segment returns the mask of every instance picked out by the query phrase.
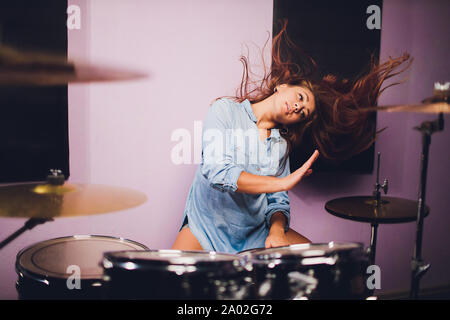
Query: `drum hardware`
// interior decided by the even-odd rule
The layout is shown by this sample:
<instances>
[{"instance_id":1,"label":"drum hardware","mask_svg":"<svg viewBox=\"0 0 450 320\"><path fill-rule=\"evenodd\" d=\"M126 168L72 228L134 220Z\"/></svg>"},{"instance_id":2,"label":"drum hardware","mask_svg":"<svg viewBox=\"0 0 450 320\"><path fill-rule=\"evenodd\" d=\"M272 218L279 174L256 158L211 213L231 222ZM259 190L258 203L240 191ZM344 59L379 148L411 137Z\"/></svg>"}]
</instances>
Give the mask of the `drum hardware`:
<instances>
[{"instance_id":1,"label":"drum hardware","mask_svg":"<svg viewBox=\"0 0 450 320\"><path fill-rule=\"evenodd\" d=\"M326 211L337 217L356 221L370 223L371 225L370 245L368 251L370 257L371 265L375 264L377 236L378 224L390 224L411 222L416 220L417 206L419 202L400 198L381 196L380 188L385 194L388 190L388 179L384 180L383 184L379 184L380 162L381 155L378 152L377 165L377 180L374 186L374 190L372 196L358 196L338 198L328 201L325 205ZM429 208L425 205L424 210L424 216L429 215Z\"/></svg>"},{"instance_id":2,"label":"drum hardware","mask_svg":"<svg viewBox=\"0 0 450 320\"><path fill-rule=\"evenodd\" d=\"M51 221L56 217L90 215L122 210L137 206L145 202L147 198L144 194L130 189L95 185L78 184L74 185L65 183L65 179L60 170L52 170L45 183L18 184L4 187L0 187L0 216L9 217L29 217L24 226L0 243L0 249L8 244L27 230L32 230L36 225ZM86 83L104 81L115 81L141 79L148 76L142 73L123 69L96 66L89 64L75 63L67 61L66 57L37 52L24 52L8 47L0 46L0 86L42 86L65 85L69 83ZM16 267L19 277L17 284L17 289L26 288L42 289L41 284L49 285L48 274L33 274L31 282L26 279L28 272L20 262L20 257L28 251L24 249L17 256ZM120 249L149 249L141 244L137 246L124 246ZM35 299L43 299L46 294L39 294L30 296ZM95 287L100 283L96 280L91 287ZM58 262L60 256L54 256L54 261ZM29 292L25 291L18 292L27 296ZM92 296L81 295L82 298L92 298ZM62 298L58 295L52 295L52 298ZM61 279L52 282L61 284Z\"/></svg>"},{"instance_id":3,"label":"drum hardware","mask_svg":"<svg viewBox=\"0 0 450 320\"><path fill-rule=\"evenodd\" d=\"M440 114L444 113L446 114L450 113L450 81L443 84L436 82L434 85L433 96L427 98L423 100L421 104L417 104L413 105L409 104L397 105L377 106L366 108L361 112L375 112L379 111L384 112L410 112L423 113Z\"/></svg>"},{"instance_id":4,"label":"drum hardware","mask_svg":"<svg viewBox=\"0 0 450 320\"><path fill-rule=\"evenodd\" d=\"M5 246L24 232L33 228L37 225L50 221L55 217L64 216L74 216L103 213L127 209L141 204L146 201L146 196L140 193L122 188L80 184L74 185L64 183L65 179L60 170L51 170L51 174L47 178L47 184L22 184L0 187L0 216L13 217L31 217L24 226L0 243L0 249ZM34 86L63 85L70 83L83 83L101 81L113 81L139 79L148 76L144 74L125 70L100 67L86 64L77 64L67 61L65 56L36 52L24 52L10 47L0 46L0 85L30 85Z\"/></svg>"},{"instance_id":5,"label":"drum hardware","mask_svg":"<svg viewBox=\"0 0 450 320\"><path fill-rule=\"evenodd\" d=\"M378 152L377 159L377 178L372 196L359 196L338 198L329 201L324 205L327 212L338 217L351 220L370 223L371 227L370 245L367 251L369 254L369 260L371 265L375 265L376 259L377 232L379 223L385 223L392 224L416 221L417 217L417 210L418 202L400 198L381 196L380 188L386 194L388 190L388 179L384 180L383 184L379 184L380 164L381 155ZM423 210L424 217L429 214L429 207L424 205Z\"/></svg>"},{"instance_id":6,"label":"drum hardware","mask_svg":"<svg viewBox=\"0 0 450 320\"><path fill-rule=\"evenodd\" d=\"M287 273L288 281L290 285L292 294L291 299L294 300L308 300L307 296L311 294L318 286L318 280L312 276L306 275L297 271ZM260 296L265 296L268 294L265 292L259 292Z\"/></svg>"},{"instance_id":7,"label":"drum hardware","mask_svg":"<svg viewBox=\"0 0 450 320\"><path fill-rule=\"evenodd\" d=\"M69 217L87 215L93 215L123 210L135 207L145 202L147 198L143 193L126 188L97 185L77 184L70 184L65 182L65 178L61 171L52 169L45 183L18 184L0 187L0 217L25 217L30 218L25 225L0 243L0 249L5 246L24 232L33 228L37 225L50 221L57 217Z\"/></svg>"},{"instance_id":8,"label":"drum hardware","mask_svg":"<svg viewBox=\"0 0 450 320\"><path fill-rule=\"evenodd\" d=\"M426 185L429 154L429 150L431 142L431 135L442 130L443 132L444 126L443 110L440 111L437 120L431 121L423 121L420 126L413 128L422 134L422 148L420 162L420 176L418 200L417 218L416 239L413 256L411 262L411 285L410 298L415 299L418 297L419 288L420 284L420 280L430 267L430 264L425 263L422 259L422 248L423 228L425 212ZM437 83L435 85L433 98L426 99L423 101L437 101L435 102L446 104L448 110L449 104L450 96L449 81L444 85Z\"/></svg>"},{"instance_id":9,"label":"drum hardware","mask_svg":"<svg viewBox=\"0 0 450 320\"><path fill-rule=\"evenodd\" d=\"M379 224L390 224L412 222L417 220L417 212L418 202L400 198L382 196L380 201L376 201L373 196L355 196L353 197L346 197L334 199L327 202L325 206L326 211L335 216L346 219L355 221L371 223L371 233L370 246L367 250L370 256L370 264L375 264L375 259L377 235L377 228ZM424 218L428 215L430 210L428 206L424 206Z\"/></svg>"},{"instance_id":10,"label":"drum hardware","mask_svg":"<svg viewBox=\"0 0 450 320\"><path fill-rule=\"evenodd\" d=\"M49 218L30 218L25 222L24 226L19 229L11 235L4 240L0 242L0 250L19 236L26 231L32 229L36 226L40 224L42 224L49 221L53 221L53 219Z\"/></svg>"},{"instance_id":11,"label":"drum hardware","mask_svg":"<svg viewBox=\"0 0 450 320\"><path fill-rule=\"evenodd\" d=\"M137 242L121 238L107 236L87 235L79 235L46 240L32 245L23 249L17 254L16 263L16 272L18 276L16 287L20 299L104 299L103 269L100 265L104 252L116 250L149 250L146 246ZM79 286L73 286L75 273L78 278Z\"/></svg>"},{"instance_id":12,"label":"drum hardware","mask_svg":"<svg viewBox=\"0 0 450 320\"><path fill-rule=\"evenodd\" d=\"M32 217L25 222L24 226L19 229L7 238L0 243L0 250L9 243L26 231L32 229L36 226L53 220L52 218L36 218ZM50 169L51 174L47 178L47 183L54 185L62 185L64 182L64 175L62 175L62 171L57 169Z\"/></svg>"},{"instance_id":13,"label":"drum hardware","mask_svg":"<svg viewBox=\"0 0 450 320\"><path fill-rule=\"evenodd\" d=\"M248 263L252 265L256 299L298 300L311 299L366 299L369 295L369 291L366 285L367 271L369 264L369 258L361 243L347 243L332 242L323 244L299 244L282 247L253 249L238 253L247 259Z\"/></svg>"},{"instance_id":14,"label":"drum hardware","mask_svg":"<svg viewBox=\"0 0 450 320\"><path fill-rule=\"evenodd\" d=\"M418 199L416 223L417 223L416 234L416 238L413 256L411 262L411 283L410 298L415 299L418 297L420 279L428 271L430 264L425 263L422 259L422 243L424 218L428 213L425 204L427 172L429 155L429 149L431 142L431 135L437 132L444 130L444 122L443 113L450 113L450 81L443 84L438 82L434 84L433 96L423 100L421 105L388 106L384 107L371 108L372 111L403 112L414 112L438 114L438 118L433 121L425 121L419 126L413 128L422 134L422 146L420 162L420 177Z\"/></svg>"},{"instance_id":15,"label":"drum hardware","mask_svg":"<svg viewBox=\"0 0 450 320\"><path fill-rule=\"evenodd\" d=\"M145 251L127 251L105 252L103 262L106 299L161 299L182 300L201 299L227 300L246 299L250 297L250 282L248 265L240 255L202 251L158 250L149 250Z\"/></svg>"},{"instance_id":16,"label":"drum hardware","mask_svg":"<svg viewBox=\"0 0 450 320\"><path fill-rule=\"evenodd\" d=\"M373 194L376 207L379 212L381 201L381 194L380 189L382 189L385 195L387 194L388 188L388 181L385 177L383 184L379 184L380 166L380 162L381 154L382 153L378 152L377 157L377 169L376 182L374 186L374 190ZM373 265L375 264L376 248L377 235L378 223L372 221L371 226L371 231L370 244L369 251L371 264Z\"/></svg>"},{"instance_id":17,"label":"drum hardware","mask_svg":"<svg viewBox=\"0 0 450 320\"><path fill-rule=\"evenodd\" d=\"M422 146L420 164L420 176L418 200L416 203L416 214L413 220L405 215L404 219L394 219L392 223L401 222L416 221L417 225L416 232L416 238L413 256L411 262L411 283L410 298L416 299L419 291L419 281L428 270L431 265L426 263L422 260L422 244L424 219L429 213L429 208L425 205L426 187L427 172L429 153L429 149L431 142L431 136L436 132L443 131L444 127L444 122L443 113L450 113L450 81L443 84L438 82L434 84L433 96L423 100L422 104L414 105L402 105L382 106L366 108L363 112L371 112L375 111L390 112L410 112L438 114L438 118L433 121L425 121L419 126L413 128L422 134ZM356 212L356 219L350 214L344 213L348 208L342 207L342 203L335 203L341 199L335 199L325 205L326 210L330 213L343 218L351 219L361 221L371 222L370 217L366 217L366 212L363 212L363 218L358 220ZM372 246L376 241L376 227L374 228L372 223L371 249L370 250L373 254L373 261L375 261L375 251L372 251ZM376 202L377 206L386 205L378 194L377 182L375 193L377 198ZM339 211L332 207L340 205ZM378 169L377 171L377 180L378 182ZM396 199L397 202L402 199ZM348 203L346 204L352 206L352 204ZM351 200L357 200L356 198Z\"/></svg>"},{"instance_id":18,"label":"drum hardware","mask_svg":"<svg viewBox=\"0 0 450 320\"><path fill-rule=\"evenodd\" d=\"M39 52L24 52L10 47L0 46L0 85L48 86L59 85L64 85L70 83L85 83L111 81L132 80L147 77L147 75L138 72L114 68L69 62L64 56Z\"/></svg>"}]
</instances>

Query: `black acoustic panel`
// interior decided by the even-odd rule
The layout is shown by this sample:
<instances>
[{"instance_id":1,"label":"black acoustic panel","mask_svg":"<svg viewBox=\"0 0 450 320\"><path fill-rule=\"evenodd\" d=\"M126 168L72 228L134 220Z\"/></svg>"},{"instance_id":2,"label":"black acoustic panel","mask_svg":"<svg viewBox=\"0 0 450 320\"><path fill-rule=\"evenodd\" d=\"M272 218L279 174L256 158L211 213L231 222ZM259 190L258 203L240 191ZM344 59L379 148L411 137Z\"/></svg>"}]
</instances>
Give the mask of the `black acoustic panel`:
<instances>
[{"instance_id":1,"label":"black acoustic panel","mask_svg":"<svg viewBox=\"0 0 450 320\"><path fill-rule=\"evenodd\" d=\"M0 182L40 181L45 179L50 169L55 168L61 169L67 178L70 174L69 169L68 116L67 85L51 87L28 87L16 86L0 86ZM0 38L1 44L25 51L39 51L67 55L67 36L66 19L67 1L55 0L37 1L15 0L13 1L2 1L0 5Z\"/></svg>"},{"instance_id":2,"label":"black acoustic panel","mask_svg":"<svg viewBox=\"0 0 450 320\"><path fill-rule=\"evenodd\" d=\"M322 75L333 74L343 78L352 79L368 71L369 62L372 56L379 58L381 29L369 29L366 23L371 14L367 12L367 8L372 5L377 5L382 11L382 0L345 0L341 1L329 0L298 0L294 1L274 0L273 34L277 34L280 29L280 21L287 18L288 22L287 32L292 41L315 60ZM374 151L374 145L371 148L352 158L339 164L319 158L314 167L316 171L339 171L365 173L371 173L373 169ZM313 152L313 145L311 135L306 133L301 146L290 154L291 171L298 169ZM376 121L376 114L371 121ZM296 62L301 64L301 60Z\"/></svg>"}]
</instances>

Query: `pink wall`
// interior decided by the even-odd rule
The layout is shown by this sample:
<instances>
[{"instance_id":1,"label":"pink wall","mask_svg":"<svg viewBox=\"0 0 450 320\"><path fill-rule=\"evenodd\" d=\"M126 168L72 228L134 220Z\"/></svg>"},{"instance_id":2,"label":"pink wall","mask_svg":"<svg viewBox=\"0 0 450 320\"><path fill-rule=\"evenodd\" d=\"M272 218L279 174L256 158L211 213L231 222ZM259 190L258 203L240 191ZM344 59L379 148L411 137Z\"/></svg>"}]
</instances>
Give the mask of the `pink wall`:
<instances>
[{"instance_id":1,"label":"pink wall","mask_svg":"<svg viewBox=\"0 0 450 320\"><path fill-rule=\"evenodd\" d=\"M379 100L379 105L387 105L403 103L417 103L432 94L434 81L449 81L450 67L448 56L450 39L448 35L450 3L444 0L424 1L391 1L385 0L383 6L381 45L381 56L383 60L390 56L396 57L406 51L415 58L409 73L409 81L404 84L388 89ZM368 247L370 238L370 225L362 223L343 220L327 214L323 208L326 201L338 197L371 194L376 177L375 172L371 175L318 174L296 188L291 194L292 206L297 213L292 220L293 225L310 237L313 242L336 240L364 242ZM450 285L450 275L447 270L450 266L449 236L450 220L449 214L450 200L447 193L450 187L448 162L450 158L448 144L450 133L447 126L446 131L433 135L430 155L427 192L427 203L431 208L431 215L426 218L423 241L423 258L432 265L430 270L421 281L421 288L429 288ZM438 118L434 115L378 113L377 122L378 128L389 127L376 143L376 152L382 153L381 179L389 178L389 195L410 199L417 199L419 178L419 165L421 146L421 138L419 133L412 129L423 121ZM381 292L386 293L409 292L410 282L410 260L413 254L416 228L415 223L392 225L380 225L378 229L377 262L381 269ZM449 123L450 117L445 115L445 122Z\"/></svg>"},{"instance_id":2,"label":"pink wall","mask_svg":"<svg viewBox=\"0 0 450 320\"><path fill-rule=\"evenodd\" d=\"M148 79L128 82L69 86L69 119L71 182L94 183L129 187L145 192L149 201L140 207L121 212L89 217L59 219L24 234L2 250L0 262L0 299L13 299L17 297L14 284L17 277L14 270L15 256L20 249L33 243L55 237L79 234L100 234L129 238L153 248L170 248L179 228L187 193L197 165L174 165L171 161L171 149L177 143L171 141L172 131L184 127L193 134L194 121L203 119L211 101L218 96L233 93L241 75L240 54L244 52L243 43L263 45L272 26L272 0L241 1L237 0L218 1L198 0L194 1L100 0L69 0L69 4L81 6L81 30L68 30L68 49L70 58L106 65L113 65L142 71L151 75ZM22 226L26 219L3 219L1 230L2 237L10 234Z\"/></svg>"},{"instance_id":3,"label":"pink wall","mask_svg":"<svg viewBox=\"0 0 450 320\"><path fill-rule=\"evenodd\" d=\"M125 237L141 242L152 248L169 248L175 238L181 220L186 198L197 164L174 165L171 160L171 150L177 143L170 140L174 130L184 128L194 135L194 121L202 120L211 101L216 97L233 93L240 80L241 70L239 55L245 52L245 43L262 47L272 26L272 0L232 1L172 1L70 0L81 7L82 21L81 30L69 30L69 57L97 63L115 65L148 72L149 79L128 82L69 86L70 147L71 181L132 187L147 194L148 202L139 207L121 212L90 217L58 219L25 234L3 250L0 262L1 278L0 299L16 299L14 263L15 254L26 245L54 237L78 234L99 234ZM449 80L448 40L439 42L447 37L449 23L444 13L449 11L449 3L445 1L385 1L383 9L382 56L396 55L408 50L415 58L408 83L386 92L379 104L412 103L430 95L434 80ZM292 227L316 242L343 241L369 242L370 227L366 224L341 220L324 211L324 202L337 197L371 193L375 175L315 174L290 193L292 208ZM448 189L449 130L434 136L431 151L428 198L433 213L425 221L424 257L432 263L432 268L422 281L422 287L450 284L450 275L445 273L450 266L449 237L446 233L450 226ZM379 127L390 126L376 145L376 150L382 152L382 176L391 179L390 195L414 199L417 194L420 144L419 135L410 128L434 116L378 114ZM377 262L382 269L382 292L409 290L409 264L415 237L415 223L396 225L380 225ZM10 234L23 224L23 219L2 220L2 235ZM260 63L256 56L251 60Z\"/></svg>"}]
</instances>

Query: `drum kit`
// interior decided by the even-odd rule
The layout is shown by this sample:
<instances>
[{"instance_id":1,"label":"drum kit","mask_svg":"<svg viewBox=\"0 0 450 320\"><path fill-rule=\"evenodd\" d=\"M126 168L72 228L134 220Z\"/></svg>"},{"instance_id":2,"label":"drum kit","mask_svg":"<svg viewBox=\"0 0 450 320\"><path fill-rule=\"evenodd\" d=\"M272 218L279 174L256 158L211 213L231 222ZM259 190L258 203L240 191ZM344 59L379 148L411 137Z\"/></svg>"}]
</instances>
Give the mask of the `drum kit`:
<instances>
[{"instance_id":1,"label":"drum kit","mask_svg":"<svg viewBox=\"0 0 450 320\"><path fill-rule=\"evenodd\" d=\"M378 224L417 221L416 243L411 266L412 270L411 298L417 298L420 279L430 266L421 259L423 220L430 210L425 204L426 183L429 147L432 133L443 130L443 113L449 113L449 84L442 85L436 84L433 97L418 105L403 105L368 108L368 111L429 113L440 115L436 121L423 123L416 129L422 133L421 177L418 201L382 196L380 190L387 194L388 182L379 183L380 154L378 154L377 178L373 195L340 198L326 202L325 209L331 214L341 218L371 223L371 246L366 250L361 243L347 243L301 244L275 248L258 248L234 254L202 251L152 250L141 244L127 239L95 235L71 236L43 241L22 249L16 256L17 290L20 299L260 299L264 300L281 299L366 299L374 293L367 285L367 268L375 263L375 255ZM23 227L0 243L0 250L24 232L55 218L98 214L122 210L138 206L147 200L143 193L130 189L88 184L68 184L59 170L52 170L46 182L18 184L0 187L0 217L25 217L30 218ZM140 73L88 65L81 66L68 62L64 58L34 53L25 53L9 48L0 47L0 85L57 85L98 81L130 80L146 77Z\"/></svg>"}]
</instances>

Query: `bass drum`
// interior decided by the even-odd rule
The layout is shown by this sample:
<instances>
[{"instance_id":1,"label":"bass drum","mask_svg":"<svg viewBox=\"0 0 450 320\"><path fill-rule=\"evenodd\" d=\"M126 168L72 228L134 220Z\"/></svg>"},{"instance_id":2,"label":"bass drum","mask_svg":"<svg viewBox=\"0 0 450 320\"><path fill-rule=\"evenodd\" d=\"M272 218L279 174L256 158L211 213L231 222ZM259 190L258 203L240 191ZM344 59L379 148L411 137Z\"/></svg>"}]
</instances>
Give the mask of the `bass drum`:
<instances>
[{"instance_id":1,"label":"bass drum","mask_svg":"<svg viewBox=\"0 0 450 320\"><path fill-rule=\"evenodd\" d=\"M231 300L248 298L248 290L251 280L244 264L243 258L237 255L202 251L158 250L149 251L130 251L106 253L103 260L105 287L108 299L182 299L186 300L195 299L209 300L224 299Z\"/></svg>"},{"instance_id":2,"label":"bass drum","mask_svg":"<svg viewBox=\"0 0 450 320\"><path fill-rule=\"evenodd\" d=\"M16 259L16 270L18 277L16 288L20 299L103 299L103 269L100 264L102 260L104 252L126 250L149 250L145 245L127 239L104 236L82 235L57 238L39 242L20 251Z\"/></svg>"},{"instance_id":3,"label":"bass drum","mask_svg":"<svg viewBox=\"0 0 450 320\"><path fill-rule=\"evenodd\" d=\"M367 268L369 264L369 258L362 245L358 243L341 243L331 242L327 244L301 244L265 249L253 249L238 253L245 258L248 264L252 266L254 274L253 290L255 299L276 299L280 300L299 299L365 299L371 294L366 285L367 275Z\"/></svg>"}]
</instances>

